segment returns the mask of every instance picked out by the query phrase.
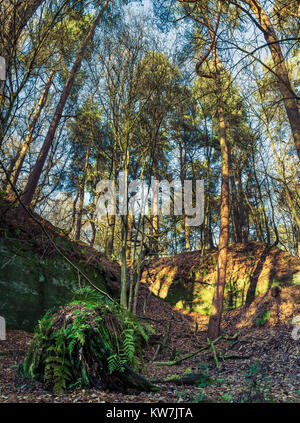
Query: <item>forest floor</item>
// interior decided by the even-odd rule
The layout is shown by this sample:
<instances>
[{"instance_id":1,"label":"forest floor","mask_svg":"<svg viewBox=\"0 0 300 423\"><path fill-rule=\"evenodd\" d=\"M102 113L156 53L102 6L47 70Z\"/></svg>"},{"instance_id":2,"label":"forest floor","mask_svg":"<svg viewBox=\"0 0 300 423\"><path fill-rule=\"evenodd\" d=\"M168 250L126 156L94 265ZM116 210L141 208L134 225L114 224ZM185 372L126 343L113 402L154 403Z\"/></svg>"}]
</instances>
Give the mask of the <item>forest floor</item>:
<instances>
[{"instance_id":1,"label":"forest floor","mask_svg":"<svg viewBox=\"0 0 300 423\"><path fill-rule=\"evenodd\" d=\"M161 388L160 392L151 393L128 391L126 394L92 389L77 389L57 395L45 390L42 384L35 381L25 381L17 378L17 368L24 358L27 344L33 335L23 331L8 331L7 340L0 343L0 402L57 402L114 403L123 402L127 403L142 402L154 403L211 402L300 402L300 341L292 338L293 327L287 319L299 311L300 287L291 287L283 289L279 297L273 298L270 294L260 295L248 309L242 308L226 313L223 320L222 335L237 336L232 340L224 338L215 344L215 352L229 358L214 360L212 349L208 349L174 366L161 366L151 362L154 356L156 362L173 360L198 349L207 344L206 334L208 317L194 313L180 312L164 301L150 293L146 286L142 285L140 290L138 314L149 320L156 328L156 332L163 339L170 323L170 331L165 347L161 349L155 357L159 343L150 344L144 349L145 368L143 373ZM198 386L179 383L174 381L162 382L166 378L175 374L183 375L187 369L196 374L202 373L203 377ZM277 310L277 316L286 317L269 319L262 328L257 326L258 311L267 305L271 311Z\"/></svg>"}]
</instances>

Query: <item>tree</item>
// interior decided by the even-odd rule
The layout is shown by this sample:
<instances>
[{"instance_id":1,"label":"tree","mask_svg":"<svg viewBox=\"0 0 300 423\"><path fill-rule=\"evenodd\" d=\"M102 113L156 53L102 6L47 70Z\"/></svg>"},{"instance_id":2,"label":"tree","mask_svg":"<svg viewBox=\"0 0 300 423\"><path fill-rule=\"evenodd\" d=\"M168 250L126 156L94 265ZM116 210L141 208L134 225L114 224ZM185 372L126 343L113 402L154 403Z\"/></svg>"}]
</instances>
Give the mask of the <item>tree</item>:
<instances>
[{"instance_id":1,"label":"tree","mask_svg":"<svg viewBox=\"0 0 300 423\"><path fill-rule=\"evenodd\" d=\"M105 0L103 6L96 17L87 34L78 53L68 78L65 84L58 104L55 111L53 118L46 136L38 158L29 178L25 188L25 192L22 198L23 203L28 206L32 201L34 193L50 148L54 139L57 128L59 124L64 107L70 94L77 74L79 70L87 48L104 13L108 5L110 0Z\"/></svg>"},{"instance_id":2,"label":"tree","mask_svg":"<svg viewBox=\"0 0 300 423\"><path fill-rule=\"evenodd\" d=\"M162 172L160 164L162 163L164 149L166 149L167 141L165 134L166 123L172 112L177 101L176 96L180 75L180 71L176 66L172 65L164 54L157 51L148 51L145 56L139 63L136 69L135 78L135 89L140 98L147 101L143 104L139 119L143 134L150 148L151 170L155 181L160 181ZM158 253L159 221L159 212L158 197L154 195L151 214L152 249Z\"/></svg>"},{"instance_id":3,"label":"tree","mask_svg":"<svg viewBox=\"0 0 300 423\"><path fill-rule=\"evenodd\" d=\"M257 0L242 0L240 1L228 1L228 3L234 5L248 15L252 22L259 28L263 35L270 51L273 63L272 71L276 77L278 86L282 95L282 100L284 104L294 140L295 148L300 160L300 114L297 102L298 98L294 91L290 80L286 63L281 47L280 42L270 18L265 9ZM200 7L201 7L202 0L177 0L181 3L199 3Z\"/></svg>"}]
</instances>

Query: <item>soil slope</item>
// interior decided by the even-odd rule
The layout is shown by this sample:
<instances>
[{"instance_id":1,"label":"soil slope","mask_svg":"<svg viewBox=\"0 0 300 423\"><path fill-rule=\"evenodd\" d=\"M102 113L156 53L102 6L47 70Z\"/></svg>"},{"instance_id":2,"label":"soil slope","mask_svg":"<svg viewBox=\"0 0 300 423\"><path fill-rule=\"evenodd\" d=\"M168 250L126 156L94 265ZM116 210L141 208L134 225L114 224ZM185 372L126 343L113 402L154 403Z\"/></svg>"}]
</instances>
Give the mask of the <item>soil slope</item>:
<instances>
[{"instance_id":1,"label":"soil slope","mask_svg":"<svg viewBox=\"0 0 300 423\"><path fill-rule=\"evenodd\" d=\"M225 310L229 310L251 302L255 296L268 290L275 284L283 287L300 284L300 258L292 256L276 247L269 247L259 242L250 242L246 244L234 244L229 247L227 270L227 283L225 293ZM200 251L179 254L175 257L165 257L151 262L143 274L143 280L152 292L159 296L178 308L205 314L209 314L213 292L213 288L217 275L216 270L217 250L213 250L202 257Z\"/></svg>"}]
</instances>

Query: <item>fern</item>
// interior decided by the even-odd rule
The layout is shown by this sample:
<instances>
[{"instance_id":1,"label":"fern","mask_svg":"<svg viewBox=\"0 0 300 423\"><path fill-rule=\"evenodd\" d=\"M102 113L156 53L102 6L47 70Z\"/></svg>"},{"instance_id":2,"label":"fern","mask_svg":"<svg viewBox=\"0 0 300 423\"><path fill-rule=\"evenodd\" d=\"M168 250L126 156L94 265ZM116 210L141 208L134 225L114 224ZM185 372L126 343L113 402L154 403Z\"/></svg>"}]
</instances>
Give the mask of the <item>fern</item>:
<instances>
[{"instance_id":1,"label":"fern","mask_svg":"<svg viewBox=\"0 0 300 423\"><path fill-rule=\"evenodd\" d=\"M46 314L39 322L35 330L34 337L29 347L23 366L23 375L38 379L55 392L60 393L71 387L90 387L93 383L93 377L100 377L117 372L124 372L126 364L135 369L137 363L142 363L142 342L148 340L148 334L154 331L148 323L140 322L136 317L112 303L108 303L107 299L90 289L82 289L77 292L72 303L67 306ZM85 300L77 300L81 295Z\"/></svg>"},{"instance_id":2,"label":"fern","mask_svg":"<svg viewBox=\"0 0 300 423\"><path fill-rule=\"evenodd\" d=\"M107 358L108 364L108 369L110 374L111 374L118 371L119 372L123 372L125 367L124 368L125 360L121 358L117 353L111 355Z\"/></svg>"},{"instance_id":3,"label":"fern","mask_svg":"<svg viewBox=\"0 0 300 423\"><path fill-rule=\"evenodd\" d=\"M122 356L124 360L128 361L131 365L135 367L135 345L134 330L129 328L130 329L124 329L121 334L122 343L122 347L121 356Z\"/></svg>"},{"instance_id":4,"label":"fern","mask_svg":"<svg viewBox=\"0 0 300 423\"><path fill-rule=\"evenodd\" d=\"M66 357L65 335L63 330L59 330L54 335L56 340L55 345L50 345L47 349L47 356L45 360L45 364L44 379L47 385L53 386L53 390L55 393L59 393L63 392L66 388L66 382L72 378L72 375L70 371L71 365L70 361Z\"/></svg>"}]
</instances>

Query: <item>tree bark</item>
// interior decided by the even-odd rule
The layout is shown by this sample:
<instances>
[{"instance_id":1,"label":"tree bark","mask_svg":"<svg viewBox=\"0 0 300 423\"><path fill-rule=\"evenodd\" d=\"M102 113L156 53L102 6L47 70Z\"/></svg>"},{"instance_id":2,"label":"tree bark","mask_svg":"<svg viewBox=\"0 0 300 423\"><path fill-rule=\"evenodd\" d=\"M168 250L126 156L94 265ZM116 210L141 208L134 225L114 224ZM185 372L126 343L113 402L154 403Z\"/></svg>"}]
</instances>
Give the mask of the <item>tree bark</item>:
<instances>
[{"instance_id":1,"label":"tree bark","mask_svg":"<svg viewBox=\"0 0 300 423\"><path fill-rule=\"evenodd\" d=\"M103 6L91 27L77 55L76 59L69 76L66 82L54 115L37 160L26 185L24 194L22 197L23 205L28 206L31 204L34 194L36 188L40 177L50 148L56 133L57 128L61 119L62 113L73 86L74 82L79 70L87 48L90 41L93 37L96 29L110 0L105 0L104 6Z\"/></svg>"},{"instance_id":2,"label":"tree bark","mask_svg":"<svg viewBox=\"0 0 300 423\"><path fill-rule=\"evenodd\" d=\"M251 15L251 18L262 32L270 50L274 66L273 70L277 77L278 81L278 86L281 93L293 136L296 151L300 161L300 115L295 94L291 85L285 60L283 56L279 41L271 21L269 17L264 9L257 0L241 0L241 2L249 6L251 10L254 14L255 18ZM199 0L177 0L182 3L194 3L199 2ZM246 10L242 8L244 12Z\"/></svg>"},{"instance_id":3,"label":"tree bark","mask_svg":"<svg viewBox=\"0 0 300 423\"><path fill-rule=\"evenodd\" d=\"M37 123L41 113L46 103L51 85L53 81L54 77L56 73L56 70L53 70L50 74L41 97L39 101L35 112L32 120L29 127L29 131L21 148L18 153L13 165L13 170L11 174L11 178L14 186L16 186L19 176L21 170L27 153L33 141L33 134ZM9 198L14 198L14 193L10 185L9 186L7 192Z\"/></svg>"},{"instance_id":4,"label":"tree bark","mask_svg":"<svg viewBox=\"0 0 300 423\"><path fill-rule=\"evenodd\" d=\"M208 339L213 340L219 336L220 331L221 315L222 316L224 292L226 281L227 256L228 248L229 226L229 175L230 163L226 129L225 116L222 94L222 83L220 73L222 69L215 51L215 57L217 68L216 81L219 89L218 102L219 133L222 162L221 204L220 217L220 229L218 255L217 270L217 281L215 285L211 311L208 328Z\"/></svg>"},{"instance_id":5,"label":"tree bark","mask_svg":"<svg viewBox=\"0 0 300 423\"><path fill-rule=\"evenodd\" d=\"M133 226L133 220L134 218L132 213L130 212L129 211L128 218L128 228L127 239L126 258L127 263L130 265L131 261L131 246L132 242Z\"/></svg>"},{"instance_id":6,"label":"tree bark","mask_svg":"<svg viewBox=\"0 0 300 423\"><path fill-rule=\"evenodd\" d=\"M279 41L269 17L258 1L254 0L243 0L251 9L255 16L259 24L259 26L269 47L274 65L274 71L278 78L278 86L281 93L293 136L295 147L300 161L300 114L296 99L291 85L285 60L283 56Z\"/></svg>"},{"instance_id":7,"label":"tree bark","mask_svg":"<svg viewBox=\"0 0 300 423\"><path fill-rule=\"evenodd\" d=\"M0 55L5 57L7 66L8 68L10 61L13 57L11 53L14 49L19 39L24 28L30 19L44 0L26 0L28 1L20 0L15 1L5 0L1 2L0 14L1 26L2 26L1 31Z\"/></svg>"}]
</instances>

